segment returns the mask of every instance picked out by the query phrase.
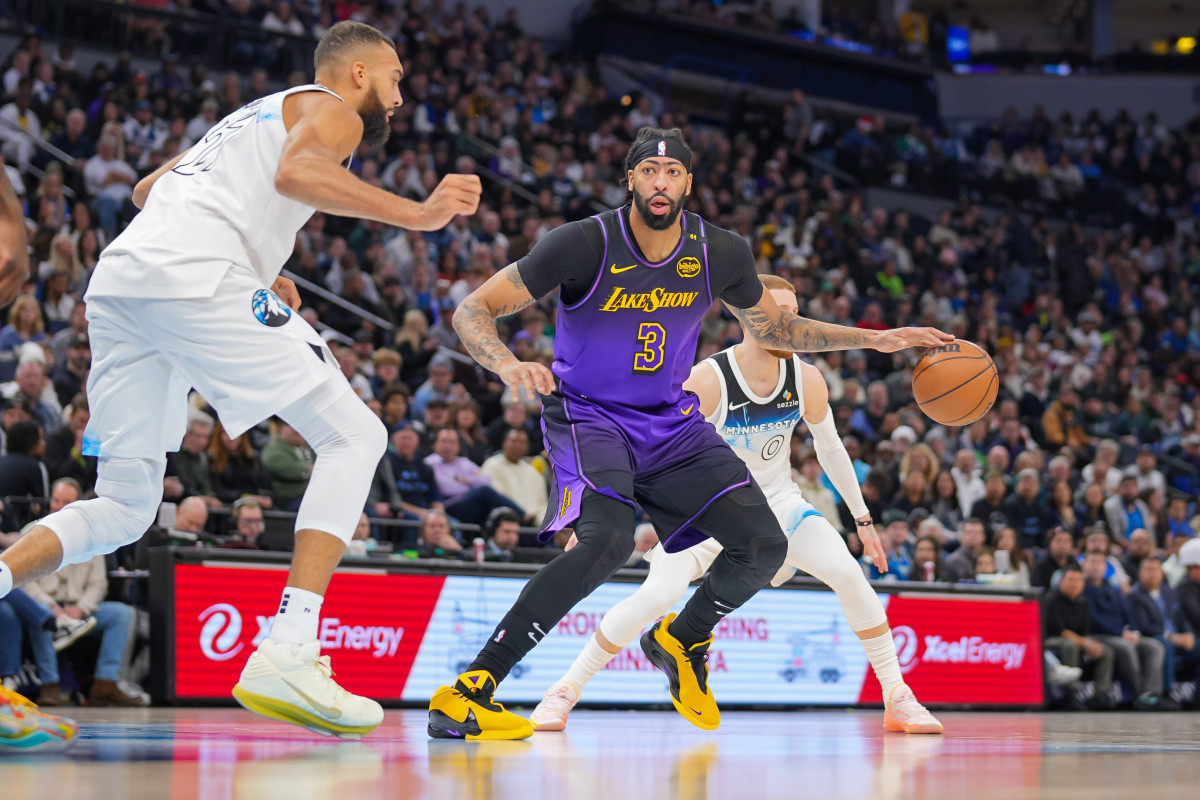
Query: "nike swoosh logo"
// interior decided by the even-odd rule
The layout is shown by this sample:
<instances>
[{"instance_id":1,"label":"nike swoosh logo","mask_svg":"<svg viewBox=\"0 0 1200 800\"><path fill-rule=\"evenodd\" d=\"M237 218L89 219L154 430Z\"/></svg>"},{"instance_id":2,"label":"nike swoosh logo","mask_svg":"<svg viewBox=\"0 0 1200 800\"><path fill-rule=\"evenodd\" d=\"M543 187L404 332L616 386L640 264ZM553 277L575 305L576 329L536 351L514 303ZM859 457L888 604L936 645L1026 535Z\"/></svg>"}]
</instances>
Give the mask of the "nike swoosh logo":
<instances>
[{"instance_id":1,"label":"nike swoosh logo","mask_svg":"<svg viewBox=\"0 0 1200 800\"><path fill-rule=\"evenodd\" d=\"M693 404L682 410L682 414L686 416L690 414L694 407L694 404Z\"/></svg>"},{"instance_id":2,"label":"nike swoosh logo","mask_svg":"<svg viewBox=\"0 0 1200 800\"><path fill-rule=\"evenodd\" d=\"M636 268L637 265L632 265L627 267L621 268L617 268L616 264L613 264L610 269L613 274L617 274Z\"/></svg>"},{"instance_id":3,"label":"nike swoosh logo","mask_svg":"<svg viewBox=\"0 0 1200 800\"><path fill-rule=\"evenodd\" d=\"M690 710L698 716L702 716L702 712L693 708L689 707Z\"/></svg>"},{"instance_id":4,"label":"nike swoosh logo","mask_svg":"<svg viewBox=\"0 0 1200 800\"><path fill-rule=\"evenodd\" d=\"M321 714L330 719L335 720L341 718L343 711L341 705L337 704L329 706L316 700L284 675L280 675L282 680L305 701Z\"/></svg>"},{"instance_id":5,"label":"nike swoosh logo","mask_svg":"<svg viewBox=\"0 0 1200 800\"><path fill-rule=\"evenodd\" d=\"M749 404L749 401L747 401L736 405L732 404L729 405L729 410L734 411L739 409Z\"/></svg>"}]
</instances>

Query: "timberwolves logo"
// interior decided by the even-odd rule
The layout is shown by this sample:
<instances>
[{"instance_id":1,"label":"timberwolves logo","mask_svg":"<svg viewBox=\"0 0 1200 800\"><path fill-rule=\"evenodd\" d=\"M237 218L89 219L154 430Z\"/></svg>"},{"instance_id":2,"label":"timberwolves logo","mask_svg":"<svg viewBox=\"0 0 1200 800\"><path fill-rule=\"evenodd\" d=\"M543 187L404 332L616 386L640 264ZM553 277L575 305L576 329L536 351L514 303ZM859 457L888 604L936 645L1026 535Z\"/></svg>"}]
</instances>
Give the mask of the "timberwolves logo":
<instances>
[{"instance_id":1,"label":"timberwolves logo","mask_svg":"<svg viewBox=\"0 0 1200 800\"><path fill-rule=\"evenodd\" d=\"M689 256L680 259L677 265L677 271L681 278L692 278L699 274L702 268L699 259Z\"/></svg>"},{"instance_id":2,"label":"timberwolves logo","mask_svg":"<svg viewBox=\"0 0 1200 800\"><path fill-rule=\"evenodd\" d=\"M776 435L769 440L764 446L761 453L763 460L769 460L775 456L783 446L784 438L782 435Z\"/></svg>"},{"instance_id":3,"label":"timberwolves logo","mask_svg":"<svg viewBox=\"0 0 1200 800\"><path fill-rule=\"evenodd\" d=\"M269 327L279 327L287 323L290 318L292 312L275 294L267 290L257 290L252 297L252 310L258 321Z\"/></svg>"}]
</instances>

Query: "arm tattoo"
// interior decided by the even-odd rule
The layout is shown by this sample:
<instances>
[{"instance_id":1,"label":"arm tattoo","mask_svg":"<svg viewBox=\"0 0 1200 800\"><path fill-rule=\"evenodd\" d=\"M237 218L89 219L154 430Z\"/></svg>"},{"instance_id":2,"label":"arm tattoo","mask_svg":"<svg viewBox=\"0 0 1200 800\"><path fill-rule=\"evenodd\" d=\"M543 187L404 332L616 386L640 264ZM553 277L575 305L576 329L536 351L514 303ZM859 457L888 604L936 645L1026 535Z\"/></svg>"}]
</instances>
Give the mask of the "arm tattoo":
<instances>
[{"instance_id":1,"label":"arm tattoo","mask_svg":"<svg viewBox=\"0 0 1200 800\"><path fill-rule=\"evenodd\" d=\"M507 360L513 358L512 354L499 337L495 322L495 318L517 313L535 302L533 298L494 308L473 293L461 303L454 313L453 326L460 339L472 357L484 368L494 372ZM502 273L514 289L528 291L515 263L504 269Z\"/></svg>"},{"instance_id":2,"label":"arm tattoo","mask_svg":"<svg viewBox=\"0 0 1200 800\"><path fill-rule=\"evenodd\" d=\"M782 310L776 318L772 319L768 312L757 306L744 309L729 307L747 334L766 347L803 352L813 352L856 349L868 346L869 335L867 331L813 320Z\"/></svg>"}]
</instances>

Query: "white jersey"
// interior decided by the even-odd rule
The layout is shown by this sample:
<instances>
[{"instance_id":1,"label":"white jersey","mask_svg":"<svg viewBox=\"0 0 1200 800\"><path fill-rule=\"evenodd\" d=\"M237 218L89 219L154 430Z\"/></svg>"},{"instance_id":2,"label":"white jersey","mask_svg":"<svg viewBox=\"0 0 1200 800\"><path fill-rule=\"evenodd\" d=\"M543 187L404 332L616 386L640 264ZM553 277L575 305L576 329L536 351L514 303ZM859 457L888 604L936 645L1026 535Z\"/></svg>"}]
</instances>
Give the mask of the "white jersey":
<instances>
[{"instance_id":1,"label":"white jersey","mask_svg":"<svg viewBox=\"0 0 1200 800\"><path fill-rule=\"evenodd\" d=\"M144 207L129 226L104 251L88 289L90 296L172 299L211 297L229 268L251 272L264 286L271 286L294 248L296 235L316 209L281 195L273 186L287 135L282 112L284 98L294 93L320 91L339 96L320 85L305 85L256 100L225 117L186 153L175 168L158 179Z\"/></svg>"},{"instance_id":2,"label":"white jersey","mask_svg":"<svg viewBox=\"0 0 1200 800\"><path fill-rule=\"evenodd\" d=\"M787 492L798 493L798 487L791 478L790 445L792 434L804 411L803 395L799 378L801 361L796 357L780 361L779 379L774 389L766 398L753 394L741 371L731 347L701 362L712 367L717 374L721 388L720 401L716 411L707 418L747 466L768 499Z\"/></svg>"}]
</instances>

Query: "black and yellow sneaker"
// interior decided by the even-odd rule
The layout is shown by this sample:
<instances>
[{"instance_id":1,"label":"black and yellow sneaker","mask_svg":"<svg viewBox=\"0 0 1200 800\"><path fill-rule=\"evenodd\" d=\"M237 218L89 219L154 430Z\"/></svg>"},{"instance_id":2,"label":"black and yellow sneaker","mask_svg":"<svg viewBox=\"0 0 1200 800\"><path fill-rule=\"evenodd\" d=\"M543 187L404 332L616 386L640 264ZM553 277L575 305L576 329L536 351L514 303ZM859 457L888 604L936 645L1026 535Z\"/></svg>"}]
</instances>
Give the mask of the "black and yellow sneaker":
<instances>
[{"instance_id":1,"label":"black and yellow sneaker","mask_svg":"<svg viewBox=\"0 0 1200 800\"><path fill-rule=\"evenodd\" d=\"M642 649L652 664L667 674L673 705L682 716L696 726L706 730L714 730L720 725L720 713L716 702L707 686L707 656L711 638L687 648L668 632L669 626L677 615L671 613L642 635L640 642Z\"/></svg>"},{"instance_id":2,"label":"black and yellow sneaker","mask_svg":"<svg viewBox=\"0 0 1200 800\"><path fill-rule=\"evenodd\" d=\"M453 687L443 686L436 691L430 702L428 732L430 737L475 740L508 740L529 738L534 732L529 721L510 712L492 699L497 684L489 671L477 670L461 674Z\"/></svg>"}]
</instances>

